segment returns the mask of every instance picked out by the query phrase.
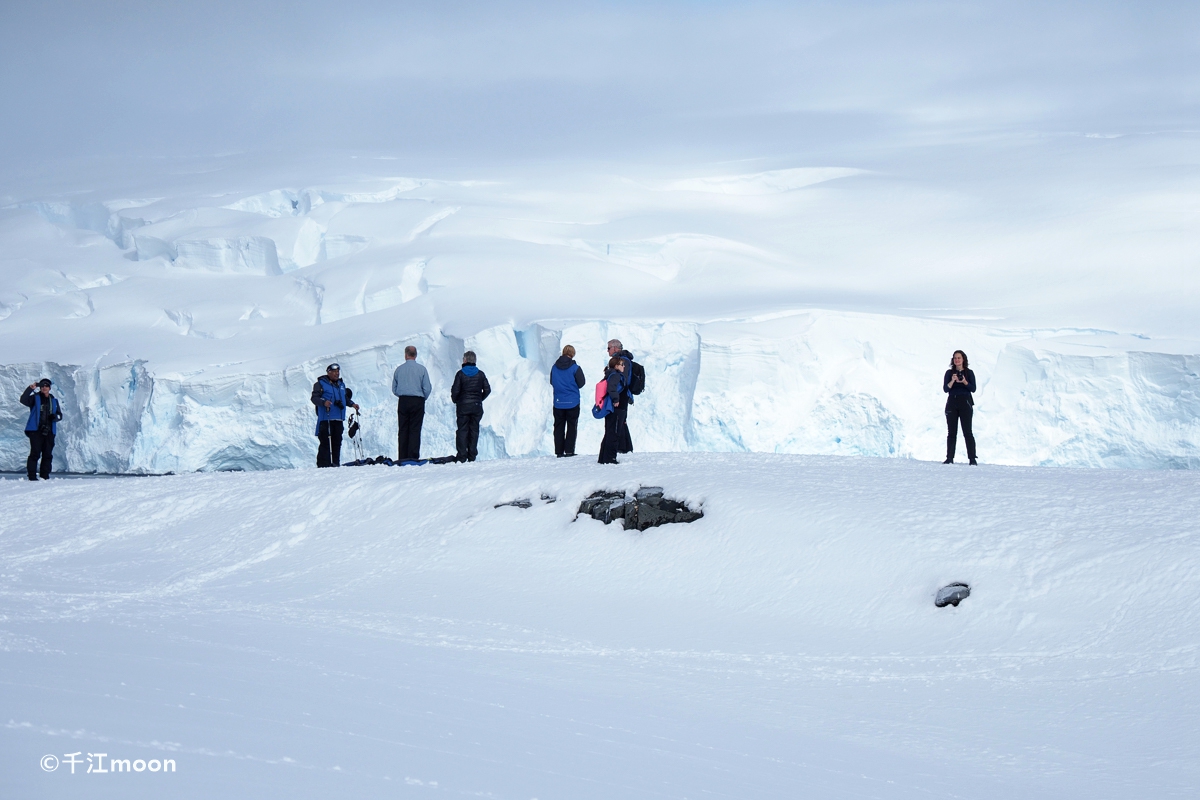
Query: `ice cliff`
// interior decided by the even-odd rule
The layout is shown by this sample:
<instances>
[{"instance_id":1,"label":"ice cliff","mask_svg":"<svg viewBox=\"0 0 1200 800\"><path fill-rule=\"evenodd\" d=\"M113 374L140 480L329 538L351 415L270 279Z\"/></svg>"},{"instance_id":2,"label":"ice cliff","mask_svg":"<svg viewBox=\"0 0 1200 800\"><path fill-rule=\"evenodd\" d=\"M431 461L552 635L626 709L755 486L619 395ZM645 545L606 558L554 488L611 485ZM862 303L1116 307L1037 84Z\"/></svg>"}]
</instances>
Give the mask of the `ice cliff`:
<instances>
[{"instance_id":1,"label":"ice cliff","mask_svg":"<svg viewBox=\"0 0 1200 800\"><path fill-rule=\"evenodd\" d=\"M476 351L495 391L487 403L480 449L485 459L552 454L549 369L564 343L575 345L590 385L599 378L607 339L619 337L647 369L647 389L629 413L636 448L643 451L748 451L937 459L944 445L940 360L951 340L969 352L980 383L976 407L976 429L982 460L995 463L1103 467L1194 467L1200 465L1200 355L1137 350L1130 338L1095 333L1047 335L979 330L971 340L962 327L943 322L812 310L772 320L707 323L586 321L494 326L462 339L436 331L406 337L386 344L336 351L279 369L254 372L223 369L163 373L138 360L97 367L55 363L13 363L0 368L0 444L6 469L18 469L27 450L21 430L25 412L15 398L35 377L50 376L65 407L58 462L73 471L164 473L185 471L305 467L314 464L316 444L309 391L326 363L337 360L363 411L365 443L370 454L395 454L395 406L389 382L407 344L415 344L434 384L425 423L423 452L429 456L453 453L454 417L448 389L464 348ZM603 427L583 414L579 451L596 451Z\"/></svg>"}]
</instances>

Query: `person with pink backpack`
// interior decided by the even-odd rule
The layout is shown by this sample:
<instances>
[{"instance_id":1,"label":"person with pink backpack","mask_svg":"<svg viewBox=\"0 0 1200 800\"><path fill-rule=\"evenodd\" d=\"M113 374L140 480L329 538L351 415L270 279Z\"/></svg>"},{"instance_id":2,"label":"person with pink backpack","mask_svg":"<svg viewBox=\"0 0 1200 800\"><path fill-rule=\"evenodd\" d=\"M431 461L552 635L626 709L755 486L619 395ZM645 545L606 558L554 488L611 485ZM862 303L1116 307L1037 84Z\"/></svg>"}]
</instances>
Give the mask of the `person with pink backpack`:
<instances>
[{"instance_id":1,"label":"person with pink backpack","mask_svg":"<svg viewBox=\"0 0 1200 800\"><path fill-rule=\"evenodd\" d=\"M614 355L610 360L605 372L605 378L596 386L596 404L593 410L593 417L604 419L605 433L600 448L598 463L605 464L617 464L617 452L622 440L624 424L624 415L620 413L622 394L625 390L625 359Z\"/></svg>"}]
</instances>

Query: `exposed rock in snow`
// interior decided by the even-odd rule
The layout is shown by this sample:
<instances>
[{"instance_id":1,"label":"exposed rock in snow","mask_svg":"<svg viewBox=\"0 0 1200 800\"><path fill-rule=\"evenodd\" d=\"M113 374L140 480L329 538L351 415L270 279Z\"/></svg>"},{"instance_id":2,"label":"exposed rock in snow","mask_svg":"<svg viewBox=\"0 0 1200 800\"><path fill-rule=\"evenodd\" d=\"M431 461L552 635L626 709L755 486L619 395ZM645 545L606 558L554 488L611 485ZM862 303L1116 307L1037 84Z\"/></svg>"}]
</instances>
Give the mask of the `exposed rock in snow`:
<instances>
[{"instance_id":1,"label":"exposed rock in snow","mask_svg":"<svg viewBox=\"0 0 1200 800\"><path fill-rule=\"evenodd\" d=\"M705 516L702 511L689 509L683 502L665 498L662 487L642 487L635 492L631 499L625 492L598 491L590 495L581 502L578 513L609 524L618 519L622 519L624 529L642 531L668 523L691 523Z\"/></svg>"},{"instance_id":2,"label":"exposed rock in snow","mask_svg":"<svg viewBox=\"0 0 1200 800\"><path fill-rule=\"evenodd\" d=\"M939 589L935 598L935 606L940 608L949 605L957 607L961 601L970 596L971 592L970 588L967 584L961 583L951 583Z\"/></svg>"}]
</instances>

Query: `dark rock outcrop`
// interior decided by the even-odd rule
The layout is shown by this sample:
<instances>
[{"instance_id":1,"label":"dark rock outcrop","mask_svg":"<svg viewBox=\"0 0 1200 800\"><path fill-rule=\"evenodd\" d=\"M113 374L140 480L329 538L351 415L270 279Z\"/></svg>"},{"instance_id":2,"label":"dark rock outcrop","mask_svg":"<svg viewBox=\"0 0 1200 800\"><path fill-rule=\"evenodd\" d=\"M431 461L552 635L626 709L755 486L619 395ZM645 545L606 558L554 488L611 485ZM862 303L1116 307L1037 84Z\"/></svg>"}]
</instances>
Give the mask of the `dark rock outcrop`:
<instances>
[{"instance_id":1,"label":"dark rock outcrop","mask_svg":"<svg viewBox=\"0 0 1200 800\"><path fill-rule=\"evenodd\" d=\"M679 501L666 498L661 487L644 487L635 492L633 498L628 498L624 492L595 492L581 503L579 512L608 524L617 519L622 519L624 529L642 531L668 523L689 523L701 518L704 512L691 509Z\"/></svg>"}]
</instances>

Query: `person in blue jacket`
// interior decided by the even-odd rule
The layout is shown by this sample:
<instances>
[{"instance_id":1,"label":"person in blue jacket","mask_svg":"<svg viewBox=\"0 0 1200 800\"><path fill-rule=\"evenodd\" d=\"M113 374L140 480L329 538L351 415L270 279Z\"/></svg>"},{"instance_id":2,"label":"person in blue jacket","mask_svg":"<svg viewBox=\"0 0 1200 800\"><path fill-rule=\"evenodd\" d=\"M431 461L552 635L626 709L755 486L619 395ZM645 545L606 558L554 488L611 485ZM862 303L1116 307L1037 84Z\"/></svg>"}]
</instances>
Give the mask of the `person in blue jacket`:
<instances>
[{"instance_id":1,"label":"person in blue jacket","mask_svg":"<svg viewBox=\"0 0 1200 800\"><path fill-rule=\"evenodd\" d=\"M585 384L584 372L573 360L577 350L571 345L565 345L561 356L550 370L550 382L553 388L553 409L554 425L553 432L556 457L574 457L577 434L577 427L580 411L580 390Z\"/></svg>"},{"instance_id":2,"label":"person in blue jacket","mask_svg":"<svg viewBox=\"0 0 1200 800\"><path fill-rule=\"evenodd\" d=\"M319 440L317 463L318 468L340 466L340 452L347 406L359 410L358 404L352 402L352 390L346 387L340 376L340 364L335 363L328 365L326 375L319 378L314 384L310 399L317 411L316 435Z\"/></svg>"},{"instance_id":3,"label":"person in blue jacket","mask_svg":"<svg viewBox=\"0 0 1200 800\"><path fill-rule=\"evenodd\" d=\"M38 480L40 459L40 476L43 481L49 479L52 466L52 455L58 423L63 417L58 399L51 394L52 382L46 377L26 388L20 398L20 402L31 410L25 428L25 432L30 441L30 454L27 460L27 478L32 481Z\"/></svg>"},{"instance_id":4,"label":"person in blue jacket","mask_svg":"<svg viewBox=\"0 0 1200 800\"><path fill-rule=\"evenodd\" d=\"M972 394L976 389L976 381L974 373L969 369L967 356L962 350L956 350L953 354L950 368L946 371L943 381L944 391L948 394L945 412L948 428L946 464L953 463L956 449L957 429L961 425L970 465L977 465L976 444L972 431L973 401Z\"/></svg>"}]
</instances>

